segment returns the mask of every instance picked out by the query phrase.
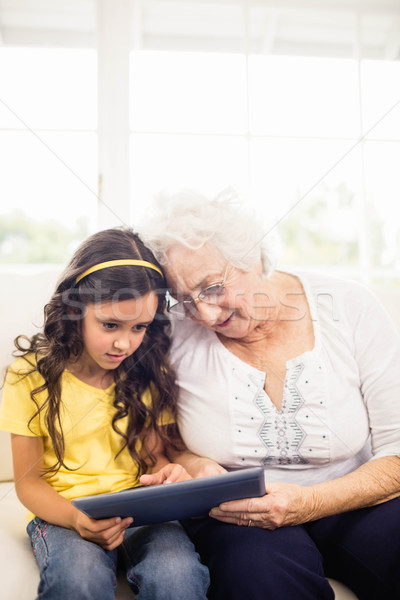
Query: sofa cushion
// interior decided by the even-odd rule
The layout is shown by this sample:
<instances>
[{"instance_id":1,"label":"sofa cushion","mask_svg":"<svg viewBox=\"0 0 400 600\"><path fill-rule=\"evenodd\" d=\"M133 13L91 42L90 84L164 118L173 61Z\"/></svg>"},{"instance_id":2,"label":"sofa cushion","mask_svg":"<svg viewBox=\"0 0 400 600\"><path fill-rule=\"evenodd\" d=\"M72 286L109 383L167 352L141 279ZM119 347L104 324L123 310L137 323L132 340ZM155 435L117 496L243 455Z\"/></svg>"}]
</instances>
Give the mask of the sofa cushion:
<instances>
[{"instance_id":1,"label":"sofa cushion","mask_svg":"<svg viewBox=\"0 0 400 600\"><path fill-rule=\"evenodd\" d=\"M11 453L10 434L4 431L0 431L0 454L1 458L0 465L0 482L5 481L11 481L13 478L12 460Z\"/></svg>"}]
</instances>

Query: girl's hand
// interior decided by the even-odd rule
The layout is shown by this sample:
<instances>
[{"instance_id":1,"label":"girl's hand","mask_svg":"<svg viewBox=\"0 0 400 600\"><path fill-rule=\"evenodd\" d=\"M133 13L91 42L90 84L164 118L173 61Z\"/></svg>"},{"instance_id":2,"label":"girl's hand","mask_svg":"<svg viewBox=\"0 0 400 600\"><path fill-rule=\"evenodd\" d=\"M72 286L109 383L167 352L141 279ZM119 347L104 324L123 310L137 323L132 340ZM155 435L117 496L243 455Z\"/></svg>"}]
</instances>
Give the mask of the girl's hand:
<instances>
[{"instance_id":1,"label":"girl's hand","mask_svg":"<svg viewBox=\"0 0 400 600\"><path fill-rule=\"evenodd\" d=\"M199 459L195 474L195 478L191 476L181 464L170 463L166 465L157 472L152 474L145 474L140 477L140 483L145 486L159 484L167 484L175 482L189 480L189 479L203 477L225 473L227 469L225 469L213 461L206 459Z\"/></svg>"},{"instance_id":2,"label":"girl's hand","mask_svg":"<svg viewBox=\"0 0 400 600\"><path fill-rule=\"evenodd\" d=\"M82 538L97 544L104 549L109 551L114 549L121 544L124 538L125 531L129 525L133 522L133 518L130 517L122 519L119 517L106 519L96 520L89 517L77 509L74 524L74 529L80 534Z\"/></svg>"},{"instance_id":3,"label":"girl's hand","mask_svg":"<svg viewBox=\"0 0 400 600\"><path fill-rule=\"evenodd\" d=\"M272 530L283 526L296 525L313 520L315 505L313 488L278 482L276 483L266 484L266 495L261 497L240 500L223 503L210 511L210 516L223 522L246 526L258 527Z\"/></svg>"},{"instance_id":4,"label":"girl's hand","mask_svg":"<svg viewBox=\"0 0 400 600\"><path fill-rule=\"evenodd\" d=\"M146 486L160 484L167 484L175 482L188 480L193 478L187 473L184 467L178 464L173 463L169 463L163 467L155 473L142 475L140 478L140 483Z\"/></svg>"}]
</instances>

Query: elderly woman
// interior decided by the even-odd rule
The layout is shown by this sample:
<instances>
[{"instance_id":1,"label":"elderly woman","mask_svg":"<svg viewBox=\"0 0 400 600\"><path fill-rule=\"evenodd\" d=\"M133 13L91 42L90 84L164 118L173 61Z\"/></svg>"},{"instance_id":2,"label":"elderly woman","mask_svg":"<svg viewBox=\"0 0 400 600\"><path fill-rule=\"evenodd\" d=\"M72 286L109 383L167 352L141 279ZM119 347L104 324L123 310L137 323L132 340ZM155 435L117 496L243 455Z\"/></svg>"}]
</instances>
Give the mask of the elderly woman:
<instances>
[{"instance_id":1,"label":"elderly woman","mask_svg":"<svg viewBox=\"0 0 400 600\"><path fill-rule=\"evenodd\" d=\"M192 452L212 459L228 470L260 465L265 468L266 496L226 503L212 510L209 518L184 523L212 575L210 598L236 600L309 600L334 598L326 576L344 581L361 600L400 599L400 339L392 322L370 292L358 283L332 278L326 275L275 270L272 248L262 222L227 194L210 201L191 191L170 197L163 197L152 209L140 234L165 267L172 296L169 311L176 316L172 357L181 390L179 425L185 443Z\"/></svg>"}]
</instances>

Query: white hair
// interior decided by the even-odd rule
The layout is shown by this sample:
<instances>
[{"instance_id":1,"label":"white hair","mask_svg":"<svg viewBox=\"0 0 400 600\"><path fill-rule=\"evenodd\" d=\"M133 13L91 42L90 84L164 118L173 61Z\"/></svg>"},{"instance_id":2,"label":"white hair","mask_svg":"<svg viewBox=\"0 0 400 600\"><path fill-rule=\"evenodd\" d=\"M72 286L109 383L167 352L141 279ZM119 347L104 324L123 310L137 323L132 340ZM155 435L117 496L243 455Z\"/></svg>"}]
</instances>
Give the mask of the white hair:
<instances>
[{"instance_id":1,"label":"white hair","mask_svg":"<svg viewBox=\"0 0 400 600\"><path fill-rule=\"evenodd\" d=\"M249 271L261 261L264 275L269 276L275 268L277 257L277 235L268 230L263 221L249 206L241 201L237 193L231 189L227 189L211 200L200 193L192 190L182 190L172 195L162 193L157 196L146 212L142 223L137 229L142 240L153 252L160 264L167 265L167 252L173 245L180 244L190 249L196 250L209 243L231 264L244 271Z\"/></svg>"}]
</instances>

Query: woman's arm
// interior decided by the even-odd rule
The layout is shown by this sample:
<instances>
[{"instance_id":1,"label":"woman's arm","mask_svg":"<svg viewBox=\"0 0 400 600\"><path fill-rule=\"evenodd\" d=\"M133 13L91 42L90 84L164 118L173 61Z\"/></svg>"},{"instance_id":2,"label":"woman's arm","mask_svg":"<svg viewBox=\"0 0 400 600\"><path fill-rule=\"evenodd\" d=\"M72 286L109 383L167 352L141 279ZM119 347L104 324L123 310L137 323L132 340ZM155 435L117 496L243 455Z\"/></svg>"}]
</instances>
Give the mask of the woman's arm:
<instances>
[{"instance_id":1,"label":"woman's arm","mask_svg":"<svg viewBox=\"0 0 400 600\"><path fill-rule=\"evenodd\" d=\"M168 429L169 436L173 442L173 446L166 449L167 454L171 460L185 468L192 478L197 478L219 474L226 472L226 469L213 460L208 458L197 455L187 449L180 435L177 425ZM180 450L176 450L172 447L180 448Z\"/></svg>"},{"instance_id":2,"label":"woman's arm","mask_svg":"<svg viewBox=\"0 0 400 600\"><path fill-rule=\"evenodd\" d=\"M215 475L225 473L226 469L211 459L199 456L187 450L174 454L174 462L175 462L183 466L186 470L193 478L197 478Z\"/></svg>"},{"instance_id":3,"label":"woman's arm","mask_svg":"<svg viewBox=\"0 0 400 600\"><path fill-rule=\"evenodd\" d=\"M271 529L283 526L300 524L335 514L379 504L400 496L400 458L396 456L390 456L372 460L364 464L351 473L336 479L311 486L302 486L294 484L276 482L266 485L266 496L262 497L224 503L219 507L212 510L210 515L219 520L240 525L248 525L250 520L252 526Z\"/></svg>"},{"instance_id":4,"label":"woman's arm","mask_svg":"<svg viewBox=\"0 0 400 600\"><path fill-rule=\"evenodd\" d=\"M185 449L176 427L174 428L169 427L168 431L172 446L182 447L182 450L174 450L170 447L166 448L160 437L154 431L151 435L151 441L152 453L156 459L156 463L151 469L148 474L141 476L140 481L143 485L150 485L175 482L187 479L195 478L219 474L226 470L213 460L203 457L198 456Z\"/></svg>"},{"instance_id":5,"label":"woman's arm","mask_svg":"<svg viewBox=\"0 0 400 600\"><path fill-rule=\"evenodd\" d=\"M11 434L15 486L18 497L24 506L38 517L52 524L75 530L84 538L96 543L108 551L116 547L122 542L125 530L132 522L132 518L112 518L98 521L90 518L73 506L71 502L56 492L46 480L41 476L43 471L43 443L41 437L31 437Z\"/></svg>"}]
</instances>

